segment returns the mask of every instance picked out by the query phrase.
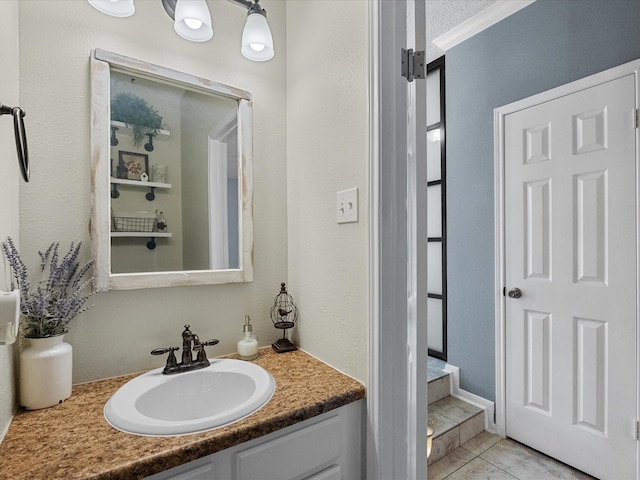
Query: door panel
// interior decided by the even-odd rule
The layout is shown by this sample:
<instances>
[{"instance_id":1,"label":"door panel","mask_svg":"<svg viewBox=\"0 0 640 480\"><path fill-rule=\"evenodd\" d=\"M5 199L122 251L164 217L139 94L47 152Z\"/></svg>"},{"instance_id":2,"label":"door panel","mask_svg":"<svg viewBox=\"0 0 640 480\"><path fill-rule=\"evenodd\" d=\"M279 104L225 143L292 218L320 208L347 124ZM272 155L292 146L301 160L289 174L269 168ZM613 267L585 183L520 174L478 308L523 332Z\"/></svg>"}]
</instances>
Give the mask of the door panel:
<instances>
[{"instance_id":1,"label":"door panel","mask_svg":"<svg viewBox=\"0 0 640 480\"><path fill-rule=\"evenodd\" d=\"M551 385L550 381L551 377L551 314L547 312L525 311L525 339L526 371L524 376L525 400L525 406L545 414L551 414Z\"/></svg>"},{"instance_id":2,"label":"door panel","mask_svg":"<svg viewBox=\"0 0 640 480\"><path fill-rule=\"evenodd\" d=\"M550 253L551 227L550 223L551 217L550 207L551 181L548 177L544 179L525 183L525 206L526 210L525 235L525 245L526 277L532 279L551 280L551 260Z\"/></svg>"},{"instance_id":3,"label":"door panel","mask_svg":"<svg viewBox=\"0 0 640 480\"><path fill-rule=\"evenodd\" d=\"M630 75L505 115L505 217L507 290L518 286L523 296L506 300L506 435L600 478L629 479L636 477L636 442L632 434L637 411L636 339L636 214L635 128L631 119L635 106L635 78Z\"/></svg>"},{"instance_id":4,"label":"door panel","mask_svg":"<svg viewBox=\"0 0 640 480\"><path fill-rule=\"evenodd\" d=\"M576 225L574 231L574 243L576 247L576 252L574 266L574 282L606 285L607 257L606 249L607 233L607 212L606 208L607 198L607 172L603 170L574 176L573 199Z\"/></svg>"}]
</instances>

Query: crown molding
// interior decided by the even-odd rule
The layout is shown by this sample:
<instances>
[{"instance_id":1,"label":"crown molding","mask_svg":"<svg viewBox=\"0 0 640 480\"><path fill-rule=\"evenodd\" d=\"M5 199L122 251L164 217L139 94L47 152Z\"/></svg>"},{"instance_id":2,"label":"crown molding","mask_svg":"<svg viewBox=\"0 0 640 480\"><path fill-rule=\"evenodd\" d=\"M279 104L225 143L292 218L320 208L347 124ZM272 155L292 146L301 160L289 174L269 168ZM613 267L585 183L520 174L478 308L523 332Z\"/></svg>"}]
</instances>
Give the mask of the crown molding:
<instances>
[{"instance_id":1,"label":"crown molding","mask_svg":"<svg viewBox=\"0 0 640 480\"><path fill-rule=\"evenodd\" d=\"M535 0L498 0L498 1L446 33L434 39L433 44L441 50L446 51L451 48L468 39L518 11L535 2Z\"/></svg>"}]
</instances>

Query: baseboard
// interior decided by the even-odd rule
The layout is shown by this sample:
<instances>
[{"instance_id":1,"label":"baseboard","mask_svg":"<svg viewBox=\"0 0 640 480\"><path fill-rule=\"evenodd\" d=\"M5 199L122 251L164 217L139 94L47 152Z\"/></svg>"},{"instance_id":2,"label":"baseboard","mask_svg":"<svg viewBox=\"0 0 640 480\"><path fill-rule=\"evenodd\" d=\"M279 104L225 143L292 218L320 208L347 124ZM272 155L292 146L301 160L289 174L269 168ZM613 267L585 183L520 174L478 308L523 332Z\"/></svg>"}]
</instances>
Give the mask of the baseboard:
<instances>
[{"instance_id":1,"label":"baseboard","mask_svg":"<svg viewBox=\"0 0 640 480\"><path fill-rule=\"evenodd\" d=\"M484 410L484 414L485 430L491 433L496 433L495 415L495 403L472 393L464 390L460 388L459 375L460 368L447 364L446 364L443 370L449 374L450 378L450 395L465 401Z\"/></svg>"}]
</instances>

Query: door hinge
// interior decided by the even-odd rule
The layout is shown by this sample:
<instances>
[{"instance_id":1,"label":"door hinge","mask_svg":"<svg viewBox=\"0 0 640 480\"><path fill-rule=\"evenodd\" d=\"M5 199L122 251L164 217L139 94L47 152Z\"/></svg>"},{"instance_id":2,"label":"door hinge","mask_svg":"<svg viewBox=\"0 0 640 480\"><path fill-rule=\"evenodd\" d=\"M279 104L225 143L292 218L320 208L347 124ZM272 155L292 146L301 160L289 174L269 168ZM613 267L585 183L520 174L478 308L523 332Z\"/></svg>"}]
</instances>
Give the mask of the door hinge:
<instances>
[{"instance_id":1,"label":"door hinge","mask_svg":"<svg viewBox=\"0 0 640 480\"><path fill-rule=\"evenodd\" d=\"M634 128L637 129L638 129L640 124L640 120L639 115L640 117L640 113L639 109L635 109L634 120Z\"/></svg>"},{"instance_id":2,"label":"door hinge","mask_svg":"<svg viewBox=\"0 0 640 480\"><path fill-rule=\"evenodd\" d=\"M425 51L415 51L412 49L405 49L403 48L401 52L401 75L406 78L408 82L412 82L414 79L425 79Z\"/></svg>"},{"instance_id":3,"label":"door hinge","mask_svg":"<svg viewBox=\"0 0 640 480\"><path fill-rule=\"evenodd\" d=\"M640 438L640 422L637 420L635 420L634 423L634 438L635 440L639 440Z\"/></svg>"}]
</instances>

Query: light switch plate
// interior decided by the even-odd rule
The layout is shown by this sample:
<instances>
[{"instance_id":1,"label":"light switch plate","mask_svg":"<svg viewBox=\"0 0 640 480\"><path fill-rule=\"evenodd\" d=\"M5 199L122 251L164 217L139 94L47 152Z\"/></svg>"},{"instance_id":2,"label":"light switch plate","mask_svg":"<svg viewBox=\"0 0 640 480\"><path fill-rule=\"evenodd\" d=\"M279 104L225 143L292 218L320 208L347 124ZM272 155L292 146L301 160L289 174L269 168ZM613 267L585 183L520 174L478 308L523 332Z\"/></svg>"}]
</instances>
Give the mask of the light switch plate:
<instances>
[{"instance_id":1,"label":"light switch plate","mask_svg":"<svg viewBox=\"0 0 640 480\"><path fill-rule=\"evenodd\" d=\"M351 189L337 192L337 224L358 222L358 187Z\"/></svg>"}]
</instances>

